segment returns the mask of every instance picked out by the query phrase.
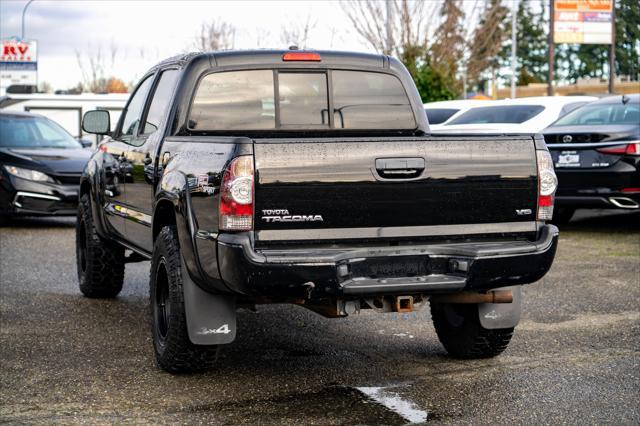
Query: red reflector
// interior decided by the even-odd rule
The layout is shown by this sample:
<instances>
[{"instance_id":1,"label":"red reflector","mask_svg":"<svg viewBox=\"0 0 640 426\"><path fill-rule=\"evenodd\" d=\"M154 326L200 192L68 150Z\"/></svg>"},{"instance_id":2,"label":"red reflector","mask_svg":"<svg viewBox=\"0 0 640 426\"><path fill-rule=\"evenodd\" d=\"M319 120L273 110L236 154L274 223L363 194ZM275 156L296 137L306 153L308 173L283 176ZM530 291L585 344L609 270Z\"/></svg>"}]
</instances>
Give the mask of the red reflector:
<instances>
[{"instance_id":1,"label":"red reflector","mask_svg":"<svg viewBox=\"0 0 640 426\"><path fill-rule=\"evenodd\" d=\"M620 190L620 192L625 193L640 193L640 188L624 188Z\"/></svg>"},{"instance_id":2,"label":"red reflector","mask_svg":"<svg viewBox=\"0 0 640 426\"><path fill-rule=\"evenodd\" d=\"M321 61L321 57L318 53L310 52L288 52L282 55L282 61L306 61L319 62Z\"/></svg>"},{"instance_id":3,"label":"red reflector","mask_svg":"<svg viewBox=\"0 0 640 426\"><path fill-rule=\"evenodd\" d=\"M553 195L540 195L539 197L538 206L541 207L546 207L553 206Z\"/></svg>"}]
</instances>

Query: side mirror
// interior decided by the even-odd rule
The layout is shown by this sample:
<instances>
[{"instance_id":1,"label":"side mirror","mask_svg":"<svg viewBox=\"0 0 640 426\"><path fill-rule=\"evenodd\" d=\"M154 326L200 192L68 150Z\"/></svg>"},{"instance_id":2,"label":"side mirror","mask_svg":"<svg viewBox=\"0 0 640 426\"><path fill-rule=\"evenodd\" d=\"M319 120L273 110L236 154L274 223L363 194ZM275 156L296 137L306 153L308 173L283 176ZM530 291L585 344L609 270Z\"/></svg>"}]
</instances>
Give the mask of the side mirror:
<instances>
[{"instance_id":1,"label":"side mirror","mask_svg":"<svg viewBox=\"0 0 640 426\"><path fill-rule=\"evenodd\" d=\"M95 110L85 113L82 122L82 128L85 132L94 134L103 135L110 133L110 115L108 111L102 110Z\"/></svg>"}]
</instances>

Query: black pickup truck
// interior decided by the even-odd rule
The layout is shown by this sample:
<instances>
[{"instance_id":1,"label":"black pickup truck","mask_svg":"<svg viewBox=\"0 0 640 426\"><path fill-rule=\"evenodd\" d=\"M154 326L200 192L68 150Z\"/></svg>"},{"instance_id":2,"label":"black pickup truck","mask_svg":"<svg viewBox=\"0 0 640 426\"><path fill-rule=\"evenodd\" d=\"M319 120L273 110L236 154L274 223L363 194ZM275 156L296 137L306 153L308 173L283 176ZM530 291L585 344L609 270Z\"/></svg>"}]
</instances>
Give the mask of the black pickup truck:
<instances>
[{"instance_id":1,"label":"black pickup truck","mask_svg":"<svg viewBox=\"0 0 640 426\"><path fill-rule=\"evenodd\" d=\"M87 297L115 297L123 287L124 263L151 259L150 290L153 342L159 367L171 372L197 371L211 366L218 346L232 342L236 333L236 309L266 303L295 303L329 317L341 317L368 309L377 312L411 312L429 302L434 325L441 342L453 357L467 358L496 356L506 348L520 315L520 285L536 282L549 270L556 252L558 229L544 222L552 217L556 180L551 159L542 137L498 135L430 136L427 118L411 77L400 62L388 56L325 51L265 50L191 54L167 60L150 69L137 86L111 135L108 111L89 111L83 119L84 131L106 135L88 164L81 180L77 232L77 260L80 289Z\"/></svg>"}]
</instances>

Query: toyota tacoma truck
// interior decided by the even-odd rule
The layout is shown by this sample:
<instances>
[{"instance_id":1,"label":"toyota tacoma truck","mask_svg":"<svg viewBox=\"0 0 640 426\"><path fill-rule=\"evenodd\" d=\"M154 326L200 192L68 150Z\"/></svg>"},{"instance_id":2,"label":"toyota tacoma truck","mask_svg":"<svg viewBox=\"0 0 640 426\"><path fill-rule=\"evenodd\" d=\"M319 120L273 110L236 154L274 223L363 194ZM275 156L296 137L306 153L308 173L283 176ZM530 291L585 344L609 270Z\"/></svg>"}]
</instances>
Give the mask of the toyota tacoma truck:
<instances>
[{"instance_id":1,"label":"toyota tacoma truck","mask_svg":"<svg viewBox=\"0 0 640 426\"><path fill-rule=\"evenodd\" d=\"M408 71L397 59L382 55L294 49L197 53L169 59L152 68L135 88L113 133L108 110L87 111L83 119L83 130L104 136L81 177L77 230L77 263L80 291L89 298L110 298L121 292L126 262L151 260L150 295L153 343L158 366L174 374L210 368L219 347L236 339L236 308L271 303L294 303L328 317L341 317L367 310L378 313L415 311L429 302L436 333L450 355L460 358L492 357L504 351L520 318L521 286L538 281L550 268L557 248L558 229L550 224L557 181L544 139L531 135L431 135L421 100Z\"/></svg>"}]
</instances>

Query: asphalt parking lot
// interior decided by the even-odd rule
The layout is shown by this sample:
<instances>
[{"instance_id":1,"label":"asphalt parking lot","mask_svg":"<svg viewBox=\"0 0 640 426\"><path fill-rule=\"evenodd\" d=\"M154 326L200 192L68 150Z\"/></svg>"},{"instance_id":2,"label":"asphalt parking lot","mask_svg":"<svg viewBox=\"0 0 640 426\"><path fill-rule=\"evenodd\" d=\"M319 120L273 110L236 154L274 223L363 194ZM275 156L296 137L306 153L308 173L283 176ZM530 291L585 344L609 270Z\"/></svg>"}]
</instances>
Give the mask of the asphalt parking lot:
<instances>
[{"instance_id":1,"label":"asphalt parking lot","mask_svg":"<svg viewBox=\"0 0 640 426\"><path fill-rule=\"evenodd\" d=\"M525 287L523 319L504 355L489 360L459 361L448 358L436 337L427 307L418 313L377 315L369 313L338 320L326 319L296 306L259 306L256 312L240 311L238 340L220 351L217 368L205 374L174 376L160 371L154 364L147 312L148 262L128 265L122 296L110 301L85 299L76 288L74 219L24 219L0 231L0 422L30 423L73 422L99 423L338 424L405 424L410 422L496 424L640 424L640 214L581 213L571 224L561 228L559 252L551 272L541 282Z\"/></svg>"}]
</instances>

